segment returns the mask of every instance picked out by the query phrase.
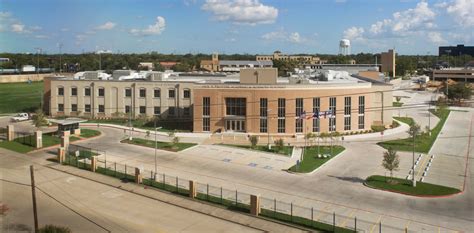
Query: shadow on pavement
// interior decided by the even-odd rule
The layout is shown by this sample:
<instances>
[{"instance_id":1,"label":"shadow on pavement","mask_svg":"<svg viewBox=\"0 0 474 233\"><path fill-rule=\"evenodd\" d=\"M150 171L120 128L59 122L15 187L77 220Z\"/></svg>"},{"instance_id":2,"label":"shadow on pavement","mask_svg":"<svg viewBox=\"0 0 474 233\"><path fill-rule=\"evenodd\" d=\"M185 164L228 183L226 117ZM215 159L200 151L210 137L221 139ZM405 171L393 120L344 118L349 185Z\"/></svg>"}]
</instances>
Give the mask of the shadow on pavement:
<instances>
[{"instance_id":1,"label":"shadow on pavement","mask_svg":"<svg viewBox=\"0 0 474 233\"><path fill-rule=\"evenodd\" d=\"M340 180L346 181L354 183L361 183L365 182L365 179L362 179L358 177L344 177L334 176L328 175L328 177L336 178Z\"/></svg>"}]
</instances>

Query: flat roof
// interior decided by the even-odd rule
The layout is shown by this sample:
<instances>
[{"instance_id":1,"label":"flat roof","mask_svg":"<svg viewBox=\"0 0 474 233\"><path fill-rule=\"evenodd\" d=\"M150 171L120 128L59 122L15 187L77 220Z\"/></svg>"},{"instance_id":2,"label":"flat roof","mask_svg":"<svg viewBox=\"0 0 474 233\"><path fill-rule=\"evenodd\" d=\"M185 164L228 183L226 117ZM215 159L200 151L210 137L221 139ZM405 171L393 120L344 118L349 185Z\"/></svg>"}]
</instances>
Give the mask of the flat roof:
<instances>
[{"instance_id":1,"label":"flat roof","mask_svg":"<svg viewBox=\"0 0 474 233\"><path fill-rule=\"evenodd\" d=\"M219 65L236 65L243 66L247 65L262 66L273 66L273 62L271 61L262 61L244 60L221 60L223 61L219 61Z\"/></svg>"}]
</instances>

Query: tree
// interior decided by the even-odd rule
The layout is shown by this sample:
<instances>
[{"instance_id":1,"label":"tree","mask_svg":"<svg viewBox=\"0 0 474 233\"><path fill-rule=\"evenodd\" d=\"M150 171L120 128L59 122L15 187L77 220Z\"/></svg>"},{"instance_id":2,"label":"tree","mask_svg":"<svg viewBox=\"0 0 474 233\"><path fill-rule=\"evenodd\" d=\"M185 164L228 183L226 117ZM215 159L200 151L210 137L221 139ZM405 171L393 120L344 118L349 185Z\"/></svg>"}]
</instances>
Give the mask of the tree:
<instances>
[{"instance_id":1,"label":"tree","mask_svg":"<svg viewBox=\"0 0 474 233\"><path fill-rule=\"evenodd\" d=\"M419 135L421 131L420 125L416 124L417 123L412 123L410 126L409 130L406 132L411 136L409 137L414 137Z\"/></svg>"},{"instance_id":2,"label":"tree","mask_svg":"<svg viewBox=\"0 0 474 233\"><path fill-rule=\"evenodd\" d=\"M39 233L70 233L72 232L69 228L65 227L52 225L49 224L44 226L39 229Z\"/></svg>"},{"instance_id":3,"label":"tree","mask_svg":"<svg viewBox=\"0 0 474 233\"><path fill-rule=\"evenodd\" d=\"M390 172L390 177L392 181L393 178L393 171L397 171L399 169L399 165L400 161L399 162L399 157L396 151L391 148L388 148L388 150L384 152L383 156L383 160L382 165L384 168Z\"/></svg>"},{"instance_id":4,"label":"tree","mask_svg":"<svg viewBox=\"0 0 474 233\"><path fill-rule=\"evenodd\" d=\"M180 142L180 138L178 136L174 136L172 140L172 148L176 148L178 143Z\"/></svg>"},{"instance_id":5,"label":"tree","mask_svg":"<svg viewBox=\"0 0 474 233\"><path fill-rule=\"evenodd\" d=\"M275 140L275 147L277 151L278 152L282 151L284 147L284 139L282 138Z\"/></svg>"},{"instance_id":6,"label":"tree","mask_svg":"<svg viewBox=\"0 0 474 233\"><path fill-rule=\"evenodd\" d=\"M249 139L250 141L252 150L254 148L255 148L258 143L258 137L256 135L252 135L252 137L251 135Z\"/></svg>"},{"instance_id":7,"label":"tree","mask_svg":"<svg viewBox=\"0 0 474 233\"><path fill-rule=\"evenodd\" d=\"M401 99L401 96L396 96L396 102L399 103Z\"/></svg>"},{"instance_id":8,"label":"tree","mask_svg":"<svg viewBox=\"0 0 474 233\"><path fill-rule=\"evenodd\" d=\"M145 138L147 138L147 140L150 136L150 132L148 129L146 132Z\"/></svg>"},{"instance_id":9,"label":"tree","mask_svg":"<svg viewBox=\"0 0 474 233\"><path fill-rule=\"evenodd\" d=\"M457 83L453 85L446 84L448 85L448 88L444 89L444 94L451 100L459 101L463 99L470 99L472 94L471 89L469 86L469 84L463 83Z\"/></svg>"},{"instance_id":10,"label":"tree","mask_svg":"<svg viewBox=\"0 0 474 233\"><path fill-rule=\"evenodd\" d=\"M34 126L37 128L39 128L43 126L47 125L47 121L45 115L42 110L38 109L35 113L35 114L32 118Z\"/></svg>"}]
</instances>

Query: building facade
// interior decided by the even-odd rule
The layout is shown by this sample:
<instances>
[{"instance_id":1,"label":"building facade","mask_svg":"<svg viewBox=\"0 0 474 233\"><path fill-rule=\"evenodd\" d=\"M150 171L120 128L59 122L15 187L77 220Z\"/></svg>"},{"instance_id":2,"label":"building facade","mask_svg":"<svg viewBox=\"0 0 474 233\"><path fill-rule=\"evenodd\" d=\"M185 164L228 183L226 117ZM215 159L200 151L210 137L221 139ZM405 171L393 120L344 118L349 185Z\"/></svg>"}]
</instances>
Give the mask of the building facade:
<instances>
[{"instance_id":1,"label":"building facade","mask_svg":"<svg viewBox=\"0 0 474 233\"><path fill-rule=\"evenodd\" d=\"M287 55L283 54L279 51L275 51L272 55L257 55L256 57L256 61L272 61L276 60L287 61L297 61L301 63L308 64L324 64L328 61L323 60L320 60L320 58L316 56L307 56L291 55Z\"/></svg>"},{"instance_id":2,"label":"building facade","mask_svg":"<svg viewBox=\"0 0 474 233\"><path fill-rule=\"evenodd\" d=\"M474 69L461 68L457 69L454 68L450 69L433 70L430 78L434 81L444 81L450 79L457 81L469 82L473 82L474 80Z\"/></svg>"},{"instance_id":3,"label":"building facade","mask_svg":"<svg viewBox=\"0 0 474 233\"><path fill-rule=\"evenodd\" d=\"M363 80L351 77L346 77L331 81L310 81L293 83L287 78L278 78L276 68L251 68L242 70L238 79L231 77L223 77L217 80L213 76L208 79L200 77L181 77L164 80L80 80L60 78L49 78L45 80L45 107L50 116L74 116L96 118L129 118L145 117L150 118L155 116L173 121L184 120L192 123L193 132L243 132L251 134L268 134L286 136L311 132L348 132L370 130L372 125L390 125L392 121L391 107L392 103L392 86L381 82Z\"/></svg>"},{"instance_id":4,"label":"building facade","mask_svg":"<svg viewBox=\"0 0 474 233\"><path fill-rule=\"evenodd\" d=\"M439 56L445 55L450 56L454 56L469 55L474 57L474 46L466 46L462 44L455 46L440 46L439 49Z\"/></svg>"},{"instance_id":5,"label":"building facade","mask_svg":"<svg viewBox=\"0 0 474 233\"><path fill-rule=\"evenodd\" d=\"M391 77L395 77L396 75L396 54L394 50L392 49L391 49L387 51L389 52L382 52L381 55L381 72L385 73L386 76Z\"/></svg>"}]
</instances>

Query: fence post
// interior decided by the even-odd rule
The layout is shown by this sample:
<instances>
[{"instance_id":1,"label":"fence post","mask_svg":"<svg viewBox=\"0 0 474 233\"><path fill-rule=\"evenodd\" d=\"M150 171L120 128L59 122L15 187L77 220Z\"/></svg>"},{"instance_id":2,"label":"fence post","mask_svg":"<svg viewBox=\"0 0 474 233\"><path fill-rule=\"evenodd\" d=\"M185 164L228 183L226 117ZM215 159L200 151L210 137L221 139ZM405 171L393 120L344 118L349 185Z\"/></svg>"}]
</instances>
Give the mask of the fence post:
<instances>
[{"instance_id":1,"label":"fence post","mask_svg":"<svg viewBox=\"0 0 474 233\"><path fill-rule=\"evenodd\" d=\"M125 171L124 178L127 179L127 166L125 163Z\"/></svg>"},{"instance_id":2,"label":"fence post","mask_svg":"<svg viewBox=\"0 0 474 233\"><path fill-rule=\"evenodd\" d=\"M142 183L142 176L141 172L139 168L135 167L135 183L140 184Z\"/></svg>"},{"instance_id":3,"label":"fence post","mask_svg":"<svg viewBox=\"0 0 474 233\"><path fill-rule=\"evenodd\" d=\"M97 166L97 158L96 156L92 156L91 159L91 170L92 172L96 172Z\"/></svg>"},{"instance_id":4,"label":"fence post","mask_svg":"<svg viewBox=\"0 0 474 233\"><path fill-rule=\"evenodd\" d=\"M177 175L176 178L176 192L179 193L178 183L178 179L179 179Z\"/></svg>"},{"instance_id":5,"label":"fence post","mask_svg":"<svg viewBox=\"0 0 474 233\"><path fill-rule=\"evenodd\" d=\"M7 125L7 141L13 141L14 139L14 125Z\"/></svg>"},{"instance_id":6,"label":"fence post","mask_svg":"<svg viewBox=\"0 0 474 233\"><path fill-rule=\"evenodd\" d=\"M379 233L382 233L382 225L380 220L379 225Z\"/></svg>"},{"instance_id":7,"label":"fence post","mask_svg":"<svg viewBox=\"0 0 474 233\"><path fill-rule=\"evenodd\" d=\"M260 201L259 196L255 195L251 195L250 198L250 213L253 215L258 216L260 213Z\"/></svg>"},{"instance_id":8,"label":"fence post","mask_svg":"<svg viewBox=\"0 0 474 233\"><path fill-rule=\"evenodd\" d=\"M291 201L290 206L290 212L291 222L293 222L293 204Z\"/></svg>"},{"instance_id":9,"label":"fence post","mask_svg":"<svg viewBox=\"0 0 474 233\"><path fill-rule=\"evenodd\" d=\"M236 193L235 198L235 204L237 207L238 201L238 192L236 189L235 195Z\"/></svg>"},{"instance_id":10,"label":"fence post","mask_svg":"<svg viewBox=\"0 0 474 233\"><path fill-rule=\"evenodd\" d=\"M163 189L166 190L165 186L166 184L166 179L165 181L166 177L164 172L163 175Z\"/></svg>"},{"instance_id":11,"label":"fence post","mask_svg":"<svg viewBox=\"0 0 474 233\"><path fill-rule=\"evenodd\" d=\"M274 198L274 217L273 215L274 219L276 215L276 198Z\"/></svg>"},{"instance_id":12,"label":"fence post","mask_svg":"<svg viewBox=\"0 0 474 233\"><path fill-rule=\"evenodd\" d=\"M38 148L42 148L43 147L42 138L42 131L35 131L35 138L36 146L37 150Z\"/></svg>"},{"instance_id":13,"label":"fence post","mask_svg":"<svg viewBox=\"0 0 474 233\"><path fill-rule=\"evenodd\" d=\"M207 184L206 189L206 199L209 200L209 184Z\"/></svg>"},{"instance_id":14,"label":"fence post","mask_svg":"<svg viewBox=\"0 0 474 233\"><path fill-rule=\"evenodd\" d=\"M357 233L357 217L355 217L354 222L355 233L356 231Z\"/></svg>"},{"instance_id":15,"label":"fence post","mask_svg":"<svg viewBox=\"0 0 474 233\"><path fill-rule=\"evenodd\" d=\"M313 216L314 214L314 210L312 206L311 211L311 227L313 227L314 220Z\"/></svg>"},{"instance_id":16,"label":"fence post","mask_svg":"<svg viewBox=\"0 0 474 233\"><path fill-rule=\"evenodd\" d=\"M195 182L191 180L189 180L189 197L194 199L196 196L196 189Z\"/></svg>"},{"instance_id":17,"label":"fence post","mask_svg":"<svg viewBox=\"0 0 474 233\"><path fill-rule=\"evenodd\" d=\"M116 177L116 162L114 162L114 177Z\"/></svg>"},{"instance_id":18,"label":"fence post","mask_svg":"<svg viewBox=\"0 0 474 233\"><path fill-rule=\"evenodd\" d=\"M335 225L336 219L335 221L336 215L335 217L335 212L333 212L333 232L335 232Z\"/></svg>"},{"instance_id":19,"label":"fence post","mask_svg":"<svg viewBox=\"0 0 474 233\"><path fill-rule=\"evenodd\" d=\"M223 190L222 185L220 189L220 193L221 205L223 202Z\"/></svg>"}]
</instances>

